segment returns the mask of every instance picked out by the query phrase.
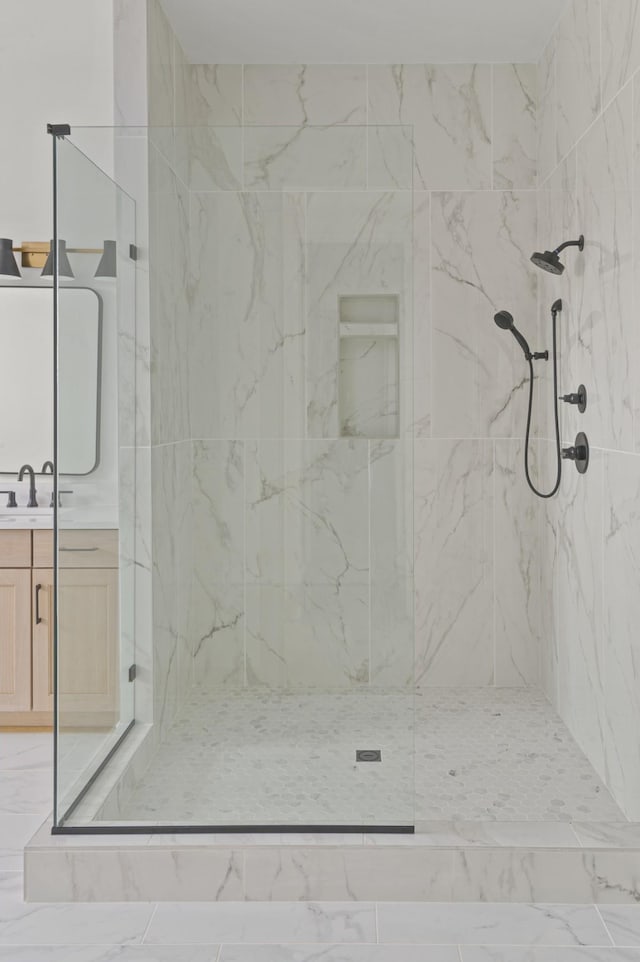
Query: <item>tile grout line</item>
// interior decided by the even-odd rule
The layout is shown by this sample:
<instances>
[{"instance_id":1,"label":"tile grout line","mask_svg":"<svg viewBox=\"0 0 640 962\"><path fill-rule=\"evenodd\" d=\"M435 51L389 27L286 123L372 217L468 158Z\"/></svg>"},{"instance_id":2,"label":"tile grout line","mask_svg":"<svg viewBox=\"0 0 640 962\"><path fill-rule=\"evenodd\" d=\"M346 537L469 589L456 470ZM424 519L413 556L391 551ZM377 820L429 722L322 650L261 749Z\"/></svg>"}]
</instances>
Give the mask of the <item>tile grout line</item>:
<instances>
[{"instance_id":1,"label":"tile grout line","mask_svg":"<svg viewBox=\"0 0 640 962\"><path fill-rule=\"evenodd\" d=\"M610 931L602 915L602 913L598 904L594 904L595 911L600 919L608 937L611 941L611 945L618 948L615 941L612 936Z\"/></svg>"},{"instance_id":2,"label":"tile grout line","mask_svg":"<svg viewBox=\"0 0 640 962\"><path fill-rule=\"evenodd\" d=\"M140 945L148 944L145 941L149 932L149 930L157 912L159 905L160 904L156 902L153 907L152 911L141 940Z\"/></svg>"}]
</instances>

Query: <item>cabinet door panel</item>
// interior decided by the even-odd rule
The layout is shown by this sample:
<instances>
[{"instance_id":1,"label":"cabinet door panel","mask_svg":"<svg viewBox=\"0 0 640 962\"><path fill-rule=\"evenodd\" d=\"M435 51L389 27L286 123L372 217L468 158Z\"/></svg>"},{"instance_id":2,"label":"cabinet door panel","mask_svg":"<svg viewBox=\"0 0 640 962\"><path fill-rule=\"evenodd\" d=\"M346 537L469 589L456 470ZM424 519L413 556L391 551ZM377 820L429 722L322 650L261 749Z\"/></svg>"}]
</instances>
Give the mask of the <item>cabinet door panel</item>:
<instances>
[{"instance_id":1,"label":"cabinet door panel","mask_svg":"<svg viewBox=\"0 0 640 962\"><path fill-rule=\"evenodd\" d=\"M31 709L31 574L30 569L0 569L0 711L27 711Z\"/></svg>"},{"instance_id":2,"label":"cabinet door panel","mask_svg":"<svg viewBox=\"0 0 640 962\"><path fill-rule=\"evenodd\" d=\"M62 724L83 720L82 724L90 724L93 718L99 725L105 721L105 715L117 710L118 634L118 571L110 569L65 569L59 571L59 616L60 638L58 662L60 684L59 701L60 716ZM53 705L53 574L52 570L36 569L33 573L35 607L35 594L39 584L39 606L42 622L34 625L34 708L45 710Z\"/></svg>"}]
</instances>

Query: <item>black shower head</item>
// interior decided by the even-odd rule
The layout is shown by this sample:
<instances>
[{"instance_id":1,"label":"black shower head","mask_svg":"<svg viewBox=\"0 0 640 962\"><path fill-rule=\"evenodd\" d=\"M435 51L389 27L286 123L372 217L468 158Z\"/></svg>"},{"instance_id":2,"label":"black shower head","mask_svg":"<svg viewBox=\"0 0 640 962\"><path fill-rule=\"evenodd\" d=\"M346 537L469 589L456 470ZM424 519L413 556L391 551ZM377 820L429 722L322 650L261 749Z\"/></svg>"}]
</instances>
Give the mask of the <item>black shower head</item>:
<instances>
[{"instance_id":1,"label":"black shower head","mask_svg":"<svg viewBox=\"0 0 640 962\"><path fill-rule=\"evenodd\" d=\"M519 332L515 326L513 317L508 311L500 311L494 315L494 320L497 326L504 330L510 330L513 335L521 347L528 361L532 356L529 346L523 335Z\"/></svg>"},{"instance_id":2,"label":"black shower head","mask_svg":"<svg viewBox=\"0 0 640 962\"><path fill-rule=\"evenodd\" d=\"M531 260L538 267L550 273L557 275L561 275L565 269L564 265L560 261L556 251L545 251L544 253L536 252L532 255Z\"/></svg>"},{"instance_id":3,"label":"black shower head","mask_svg":"<svg viewBox=\"0 0 640 962\"><path fill-rule=\"evenodd\" d=\"M498 327L504 330L511 330L514 326L514 320L512 315L506 311L500 311L494 315L494 320Z\"/></svg>"},{"instance_id":4,"label":"black shower head","mask_svg":"<svg viewBox=\"0 0 640 962\"><path fill-rule=\"evenodd\" d=\"M578 240L565 242L553 251L536 252L531 256L531 260L535 265L549 273L556 275L561 275L565 269L559 258L559 253L569 246L577 246L581 252L584 248L584 236L581 234Z\"/></svg>"}]
</instances>

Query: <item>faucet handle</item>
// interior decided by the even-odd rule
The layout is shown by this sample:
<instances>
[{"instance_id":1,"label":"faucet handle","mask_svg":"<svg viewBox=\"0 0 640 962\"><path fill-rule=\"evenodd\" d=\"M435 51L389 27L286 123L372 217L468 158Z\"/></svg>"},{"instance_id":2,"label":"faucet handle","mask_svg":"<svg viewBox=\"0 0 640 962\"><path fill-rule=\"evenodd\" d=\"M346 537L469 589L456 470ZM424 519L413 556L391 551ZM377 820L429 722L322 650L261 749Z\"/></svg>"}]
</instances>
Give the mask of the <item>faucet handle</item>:
<instances>
[{"instance_id":1,"label":"faucet handle","mask_svg":"<svg viewBox=\"0 0 640 962\"><path fill-rule=\"evenodd\" d=\"M17 508L16 492L13 490L0 490L0 494L8 494L8 499L6 507L11 508Z\"/></svg>"},{"instance_id":2,"label":"faucet handle","mask_svg":"<svg viewBox=\"0 0 640 962\"><path fill-rule=\"evenodd\" d=\"M43 463L40 474L49 474L54 475L54 466L52 460L47 460Z\"/></svg>"},{"instance_id":3,"label":"faucet handle","mask_svg":"<svg viewBox=\"0 0 640 962\"><path fill-rule=\"evenodd\" d=\"M61 495L73 494L75 491L68 489L66 490L58 490L58 507L63 507L61 499ZM53 489L51 493L51 498L49 506L50 508L54 508L54 494Z\"/></svg>"}]
</instances>

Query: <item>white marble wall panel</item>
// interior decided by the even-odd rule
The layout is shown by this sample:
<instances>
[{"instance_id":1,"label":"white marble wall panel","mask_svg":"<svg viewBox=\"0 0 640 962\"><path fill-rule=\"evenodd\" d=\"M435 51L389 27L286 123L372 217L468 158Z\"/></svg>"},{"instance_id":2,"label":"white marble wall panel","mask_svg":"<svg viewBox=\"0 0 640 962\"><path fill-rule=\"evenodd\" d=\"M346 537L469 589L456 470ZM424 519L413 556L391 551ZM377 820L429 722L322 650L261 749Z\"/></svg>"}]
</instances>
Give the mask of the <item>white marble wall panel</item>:
<instances>
[{"instance_id":1,"label":"white marble wall panel","mask_svg":"<svg viewBox=\"0 0 640 962\"><path fill-rule=\"evenodd\" d=\"M347 436L377 439L397 437L399 430L399 365L397 337L348 335L340 338L338 378L339 414L339 427L341 436Z\"/></svg>"},{"instance_id":2,"label":"white marble wall panel","mask_svg":"<svg viewBox=\"0 0 640 962\"><path fill-rule=\"evenodd\" d=\"M414 125L370 124L367 128L367 186L371 189L411 189L414 183Z\"/></svg>"},{"instance_id":3,"label":"white marble wall panel","mask_svg":"<svg viewBox=\"0 0 640 962\"><path fill-rule=\"evenodd\" d=\"M150 267L152 444L183 440L189 436L188 413L188 377L187 373L188 337L186 292L189 236L188 225L188 193L157 151L152 148L150 160Z\"/></svg>"},{"instance_id":4,"label":"white marble wall panel","mask_svg":"<svg viewBox=\"0 0 640 962\"><path fill-rule=\"evenodd\" d=\"M136 0L114 0L113 9L114 33L114 124L146 126L148 119L147 35L147 5Z\"/></svg>"},{"instance_id":5,"label":"white marble wall panel","mask_svg":"<svg viewBox=\"0 0 640 962\"><path fill-rule=\"evenodd\" d=\"M244 124L249 125L323 125L366 124L366 67L362 65L249 65L244 66Z\"/></svg>"},{"instance_id":6,"label":"white marble wall panel","mask_svg":"<svg viewBox=\"0 0 640 962\"><path fill-rule=\"evenodd\" d=\"M522 434L526 416L528 369L521 350L511 336L495 327L492 317L500 309L510 310L521 333L533 341L537 328L537 272L529 260L536 243L536 198L534 192L473 192L433 193L432 198L432 381L433 389L432 434L439 437L514 437Z\"/></svg>"},{"instance_id":7,"label":"white marble wall panel","mask_svg":"<svg viewBox=\"0 0 640 962\"><path fill-rule=\"evenodd\" d=\"M604 743L605 736L604 691L605 668L602 649L603 617L602 579L603 569L602 511L603 507L603 453L592 449L588 475L582 476L569 464L563 478L562 492L563 506L558 523L557 560L557 590L558 672L557 689L558 707L563 719L597 771L606 782Z\"/></svg>"},{"instance_id":8,"label":"white marble wall panel","mask_svg":"<svg viewBox=\"0 0 640 962\"><path fill-rule=\"evenodd\" d=\"M413 298L413 338L404 338L404 376L411 378L411 370L406 359L407 349L413 357L413 381L411 386L413 397L413 436L418 437L430 437L432 427L432 349L431 324L431 196L429 192L415 191L413 198L413 267L412 276ZM405 391L406 398L411 396Z\"/></svg>"},{"instance_id":9,"label":"white marble wall panel","mask_svg":"<svg viewBox=\"0 0 640 962\"><path fill-rule=\"evenodd\" d=\"M190 403L192 436L196 438L301 437L303 418L303 334L304 196L229 192L214 194L193 194L191 209L190 352Z\"/></svg>"},{"instance_id":10,"label":"white marble wall panel","mask_svg":"<svg viewBox=\"0 0 640 962\"><path fill-rule=\"evenodd\" d=\"M149 0L147 7L147 57L149 138L171 163L173 159L174 140L172 126L174 122L175 106L174 61L174 37L170 26L159 0Z\"/></svg>"},{"instance_id":11,"label":"white marble wall panel","mask_svg":"<svg viewBox=\"0 0 640 962\"><path fill-rule=\"evenodd\" d=\"M589 384L591 441L602 447L631 450L633 445L633 407L632 360L638 350L638 333L633 311L632 192L632 92L630 85L620 93L577 147L577 187L578 223L585 236L585 253L573 267L573 274L583 262L583 271L576 293L579 298L579 328L574 333L569 369Z\"/></svg>"},{"instance_id":12,"label":"white marble wall panel","mask_svg":"<svg viewBox=\"0 0 640 962\"><path fill-rule=\"evenodd\" d=\"M559 525L563 507L560 497L546 500L540 508L539 547L540 584L540 686L552 704L560 711L557 688L558 684L558 669L559 649L561 642L558 627L558 568ZM556 461L555 444L549 440L543 440L538 443L538 462L541 467L541 476L548 477L553 473Z\"/></svg>"},{"instance_id":13,"label":"white marble wall panel","mask_svg":"<svg viewBox=\"0 0 640 962\"><path fill-rule=\"evenodd\" d=\"M189 538L187 527L189 522L190 504L184 493L190 490L190 443L184 442L180 444L166 444L152 448L153 574L154 680L154 720L160 737L174 720L181 698L190 682L191 670L186 648L186 632L185 549Z\"/></svg>"},{"instance_id":14,"label":"white marble wall panel","mask_svg":"<svg viewBox=\"0 0 640 962\"><path fill-rule=\"evenodd\" d=\"M606 107L628 80L640 67L640 6L637 0L601 0L602 54L602 82L603 106Z\"/></svg>"},{"instance_id":15,"label":"white marble wall panel","mask_svg":"<svg viewBox=\"0 0 640 962\"><path fill-rule=\"evenodd\" d=\"M633 96L634 112L633 129L634 133L633 154L633 160L632 201L634 213L633 224L633 262L632 266L633 280L633 297L634 313L640 303L640 217L636 216L640 205L640 75L635 75L633 82ZM640 453L640 380L633 377L633 406L634 438L633 449L636 453Z\"/></svg>"},{"instance_id":16,"label":"white marble wall panel","mask_svg":"<svg viewBox=\"0 0 640 962\"><path fill-rule=\"evenodd\" d=\"M176 71L176 107L178 122L187 126L240 126L242 121L243 104L242 100L243 68L238 64L184 64L180 70Z\"/></svg>"},{"instance_id":17,"label":"white marble wall panel","mask_svg":"<svg viewBox=\"0 0 640 962\"><path fill-rule=\"evenodd\" d=\"M366 187L366 165L367 131L365 126L319 127L293 126L257 126L244 128L244 185L247 189L264 190L340 190Z\"/></svg>"},{"instance_id":18,"label":"white marble wall panel","mask_svg":"<svg viewBox=\"0 0 640 962\"><path fill-rule=\"evenodd\" d=\"M268 584L278 583L281 573L286 584L330 585L338 592L343 585L368 585L369 545L368 441L359 439L332 441L247 442L247 534L247 572L250 581Z\"/></svg>"},{"instance_id":19,"label":"white marble wall panel","mask_svg":"<svg viewBox=\"0 0 640 962\"><path fill-rule=\"evenodd\" d=\"M494 684L493 641L493 559L492 554L493 444L482 440L425 440L415 441L415 507L416 683L421 686L479 686Z\"/></svg>"},{"instance_id":20,"label":"white marble wall panel","mask_svg":"<svg viewBox=\"0 0 640 962\"><path fill-rule=\"evenodd\" d=\"M571 0L568 10L561 19L557 30L555 56L556 92L557 160L562 159L597 117L601 107L600 28L600 0Z\"/></svg>"},{"instance_id":21,"label":"white marble wall panel","mask_svg":"<svg viewBox=\"0 0 640 962\"><path fill-rule=\"evenodd\" d=\"M640 639L638 631L640 620L640 597L638 591L640 580L640 457L610 452L604 455L603 507L604 511L604 551L603 562L604 584L603 639L602 653L608 730L605 745L606 769L610 788L627 817L633 820L640 820L640 767L638 755L638 732L640 728L640 685L638 679L638 667L640 660Z\"/></svg>"},{"instance_id":22,"label":"white marble wall panel","mask_svg":"<svg viewBox=\"0 0 640 962\"><path fill-rule=\"evenodd\" d=\"M557 163L556 102L556 84L555 79L556 61L555 57L556 45L555 33L549 41L537 66L537 85L538 101L537 124L537 162L539 183L542 184L553 170Z\"/></svg>"},{"instance_id":23,"label":"white marble wall panel","mask_svg":"<svg viewBox=\"0 0 640 962\"><path fill-rule=\"evenodd\" d=\"M193 462L192 486L184 495L191 500L192 520L192 555L188 561L191 574L188 632L194 663L194 682L198 685L242 687L244 680L244 444L238 441L194 441L192 447Z\"/></svg>"},{"instance_id":24,"label":"white marble wall panel","mask_svg":"<svg viewBox=\"0 0 640 962\"><path fill-rule=\"evenodd\" d=\"M338 687L369 682L369 546L368 441L346 441L268 442L247 442L246 525L247 682L253 684L292 687Z\"/></svg>"},{"instance_id":25,"label":"white marble wall panel","mask_svg":"<svg viewBox=\"0 0 640 962\"><path fill-rule=\"evenodd\" d=\"M413 559L413 444L409 439L371 442L369 450L370 466L370 495L371 681L375 685L396 687L413 685L414 636Z\"/></svg>"},{"instance_id":26,"label":"white marble wall panel","mask_svg":"<svg viewBox=\"0 0 640 962\"><path fill-rule=\"evenodd\" d=\"M415 153L414 186L418 189L441 188L490 188L492 180L491 107L491 65L457 65L398 65L369 67L369 108L368 123L374 125L413 125L413 144ZM379 157L375 159L376 170L388 166L393 169L393 159L398 154L396 137L389 140L371 138L369 146L372 155L387 148L392 151L392 161Z\"/></svg>"},{"instance_id":27,"label":"white marble wall panel","mask_svg":"<svg viewBox=\"0 0 640 962\"><path fill-rule=\"evenodd\" d=\"M175 128L176 168L181 179L192 191L205 191L241 189L243 180L242 162L243 154L242 131L239 127L226 127L189 126Z\"/></svg>"},{"instance_id":28,"label":"white marble wall panel","mask_svg":"<svg viewBox=\"0 0 640 962\"><path fill-rule=\"evenodd\" d=\"M265 686L269 688L351 688L369 683L369 585L345 584L340 582L335 585L321 584L262 585L249 583L246 588L247 647L247 682L249 686Z\"/></svg>"},{"instance_id":29,"label":"white marble wall panel","mask_svg":"<svg viewBox=\"0 0 640 962\"><path fill-rule=\"evenodd\" d=\"M494 559L495 609L495 683L501 687L535 686L539 679L540 637L540 556L538 531L540 502L527 486L524 479L524 441L505 439L495 441ZM537 460L535 442L531 445L530 456L532 475Z\"/></svg>"},{"instance_id":30,"label":"white marble wall panel","mask_svg":"<svg viewBox=\"0 0 640 962\"><path fill-rule=\"evenodd\" d=\"M536 160L537 138L537 70L534 64L494 64L493 69L493 186L498 189L531 188L536 186L537 164Z\"/></svg>"},{"instance_id":31,"label":"white marble wall panel","mask_svg":"<svg viewBox=\"0 0 640 962\"><path fill-rule=\"evenodd\" d=\"M346 295L396 295L399 299L399 336L403 367L407 362L412 329L412 302L409 294L412 288L412 200L410 192L378 192L368 191L343 194L311 193L307 200L307 283L306 384L307 434L312 437L338 437L340 433L338 396L339 348L339 297ZM400 432L408 430L411 424L411 385L405 376L400 389Z\"/></svg>"}]
</instances>

